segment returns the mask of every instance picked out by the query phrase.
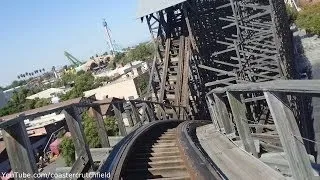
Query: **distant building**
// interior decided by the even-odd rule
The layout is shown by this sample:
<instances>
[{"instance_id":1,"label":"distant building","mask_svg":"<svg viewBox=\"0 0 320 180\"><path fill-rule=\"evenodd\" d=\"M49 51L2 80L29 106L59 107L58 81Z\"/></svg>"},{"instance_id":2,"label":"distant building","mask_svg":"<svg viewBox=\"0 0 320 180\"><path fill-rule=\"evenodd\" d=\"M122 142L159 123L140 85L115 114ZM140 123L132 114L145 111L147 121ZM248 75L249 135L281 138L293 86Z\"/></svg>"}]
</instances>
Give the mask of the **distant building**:
<instances>
[{"instance_id":1,"label":"distant building","mask_svg":"<svg viewBox=\"0 0 320 180\"><path fill-rule=\"evenodd\" d=\"M52 103L58 103L54 101L57 101L56 97L59 95L64 94L70 89L60 88L51 88L46 90L45 90L33 95L27 97L26 99L30 99L30 100L38 98L41 99L47 99L49 98L53 100Z\"/></svg>"},{"instance_id":2,"label":"distant building","mask_svg":"<svg viewBox=\"0 0 320 180\"><path fill-rule=\"evenodd\" d=\"M133 77L129 79L123 80L122 81L114 82L102 87L84 92L85 96L85 97L89 97L93 95L95 95L96 99L98 100L102 100L108 97L113 97L123 99L121 98L128 99L135 99L139 97L137 89L135 85Z\"/></svg>"},{"instance_id":3,"label":"distant building","mask_svg":"<svg viewBox=\"0 0 320 180\"><path fill-rule=\"evenodd\" d=\"M141 61L136 61L129 63L122 67L119 67L113 70L106 71L106 72L95 75L98 77L103 77L105 76L110 77L114 77L128 74L129 76L134 77L138 76L142 74L147 71L148 71L148 67L146 63Z\"/></svg>"}]
</instances>

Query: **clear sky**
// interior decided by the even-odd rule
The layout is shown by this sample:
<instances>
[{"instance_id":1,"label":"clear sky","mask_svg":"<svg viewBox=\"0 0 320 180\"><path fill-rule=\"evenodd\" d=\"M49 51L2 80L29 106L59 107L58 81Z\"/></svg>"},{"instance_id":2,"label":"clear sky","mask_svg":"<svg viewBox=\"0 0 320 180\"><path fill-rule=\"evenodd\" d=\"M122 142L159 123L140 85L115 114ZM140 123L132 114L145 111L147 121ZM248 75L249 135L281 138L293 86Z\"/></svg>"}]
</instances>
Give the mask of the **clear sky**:
<instances>
[{"instance_id":1,"label":"clear sky","mask_svg":"<svg viewBox=\"0 0 320 180\"><path fill-rule=\"evenodd\" d=\"M52 66L56 66L69 64L63 53L66 50L74 56L83 61L96 54L101 54L108 50L105 31L102 25L102 19L105 18L109 25L112 32L113 38L120 46L124 47L148 40L150 36L148 32L147 25L136 18L137 0L36 0L1 0L0 9L0 86L9 85L11 81L17 79L17 75L27 72L31 72L36 69L43 68L50 70Z\"/></svg>"}]
</instances>

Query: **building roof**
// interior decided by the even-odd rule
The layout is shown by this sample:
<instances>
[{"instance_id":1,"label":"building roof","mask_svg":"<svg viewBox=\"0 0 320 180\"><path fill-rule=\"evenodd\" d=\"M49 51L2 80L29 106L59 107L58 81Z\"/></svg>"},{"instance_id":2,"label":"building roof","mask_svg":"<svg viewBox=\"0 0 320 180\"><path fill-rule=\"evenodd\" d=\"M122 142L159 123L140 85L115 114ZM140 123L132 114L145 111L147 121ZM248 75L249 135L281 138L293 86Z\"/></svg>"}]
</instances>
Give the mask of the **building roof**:
<instances>
[{"instance_id":1,"label":"building roof","mask_svg":"<svg viewBox=\"0 0 320 180\"><path fill-rule=\"evenodd\" d=\"M138 8L137 17L140 18L153 13L167 8L178 4L187 1L185 0L139 0L138 3Z\"/></svg>"},{"instance_id":2,"label":"building roof","mask_svg":"<svg viewBox=\"0 0 320 180\"><path fill-rule=\"evenodd\" d=\"M61 88L51 88L46 90L45 90L33 95L27 97L26 99L32 99L39 98L39 99L46 98L44 99L50 98L54 95L52 94L56 94L65 93L66 90Z\"/></svg>"}]
</instances>

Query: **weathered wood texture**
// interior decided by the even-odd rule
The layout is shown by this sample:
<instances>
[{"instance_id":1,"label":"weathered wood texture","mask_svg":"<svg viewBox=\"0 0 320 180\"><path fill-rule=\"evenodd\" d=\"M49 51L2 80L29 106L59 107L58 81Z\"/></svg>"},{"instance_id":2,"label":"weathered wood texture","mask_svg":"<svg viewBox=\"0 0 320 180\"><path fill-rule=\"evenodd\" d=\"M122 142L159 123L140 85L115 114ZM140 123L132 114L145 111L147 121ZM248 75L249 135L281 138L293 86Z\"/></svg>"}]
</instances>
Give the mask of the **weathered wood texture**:
<instances>
[{"instance_id":1,"label":"weathered wood texture","mask_svg":"<svg viewBox=\"0 0 320 180\"><path fill-rule=\"evenodd\" d=\"M120 133L122 136L126 136L127 134L125 126L123 120L122 111L120 110L122 110L119 104L117 103L115 104L113 104L113 110L117 120L119 131L120 129Z\"/></svg>"},{"instance_id":2,"label":"weathered wood texture","mask_svg":"<svg viewBox=\"0 0 320 180\"><path fill-rule=\"evenodd\" d=\"M37 172L36 162L34 156L33 151L26 129L26 127L23 121L25 116L21 116L16 118L23 120L11 126L7 127L2 130L1 130L10 162L11 167L13 172L20 173L18 174L26 173L33 174ZM14 178L16 179L20 179L22 180L24 178Z\"/></svg>"},{"instance_id":3,"label":"weathered wood texture","mask_svg":"<svg viewBox=\"0 0 320 180\"><path fill-rule=\"evenodd\" d=\"M103 117L101 113L101 110L99 106L94 107L90 108L91 113L96 121L98 130L99 137L102 147L110 147L110 145L107 132L104 121Z\"/></svg>"},{"instance_id":4,"label":"weathered wood texture","mask_svg":"<svg viewBox=\"0 0 320 180\"><path fill-rule=\"evenodd\" d=\"M93 162L89 148L88 144L84 135L84 130L83 128L81 115L78 111L76 107L72 107L62 111L62 113L64 113L67 125L72 137L78 159L77 158L76 162L73 167L71 172L74 173L84 173L89 171L93 164Z\"/></svg>"},{"instance_id":5,"label":"weathered wood texture","mask_svg":"<svg viewBox=\"0 0 320 180\"><path fill-rule=\"evenodd\" d=\"M306 150L304 146L304 143L299 130L296 120L292 111L288 106L288 101L286 96L284 93L268 92L264 92L273 118L279 134L282 145L287 157L292 172L295 179L312 179L314 175L313 176L311 164Z\"/></svg>"},{"instance_id":6,"label":"weathered wood texture","mask_svg":"<svg viewBox=\"0 0 320 180\"><path fill-rule=\"evenodd\" d=\"M293 93L297 93L310 94L315 96L319 96L320 92L320 85L319 80L274 80L276 81L271 81L259 83L255 83L239 84L233 85L223 88L219 88L215 89L208 93L208 94L215 93L223 93L227 91L239 91L246 92L265 91L282 92Z\"/></svg>"},{"instance_id":7,"label":"weathered wood texture","mask_svg":"<svg viewBox=\"0 0 320 180\"><path fill-rule=\"evenodd\" d=\"M197 133L200 144L211 159L220 170L222 171L226 178L224 179L237 180L273 180L286 179L281 174L256 158L250 155L239 148L217 129L214 128L214 125L211 124L197 128Z\"/></svg>"},{"instance_id":8,"label":"weathered wood texture","mask_svg":"<svg viewBox=\"0 0 320 180\"><path fill-rule=\"evenodd\" d=\"M222 95L218 94L213 94L215 102L216 103L217 111L218 118L220 118L220 120L223 124L224 128L226 134L229 134L234 132L234 127L232 122L229 116L228 112L227 107L223 98Z\"/></svg>"},{"instance_id":9,"label":"weathered wood texture","mask_svg":"<svg viewBox=\"0 0 320 180\"><path fill-rule=\"evenodd\" d=\"M141 122L140 115L136 106L135 102L131 101L129 101L130 105L131 105L132 113L134 120L136 124Z\"/></svg>"},{"instance_id":10,"label":"weathered wood texture","mask_svg":"<svg viewBox=\"0 0 320 180\"><path fill-rule=\"evenodd\" d=\"M239 93L233 93L227 92L227 96L230 104L234 119L236 124L237 130L244 146L245 150L252 153L255 157L258 157L255 147L253 139L249 128L247 119L246 114L247 113L245 104L242 103Z\"/></svg>"}]
</instances>

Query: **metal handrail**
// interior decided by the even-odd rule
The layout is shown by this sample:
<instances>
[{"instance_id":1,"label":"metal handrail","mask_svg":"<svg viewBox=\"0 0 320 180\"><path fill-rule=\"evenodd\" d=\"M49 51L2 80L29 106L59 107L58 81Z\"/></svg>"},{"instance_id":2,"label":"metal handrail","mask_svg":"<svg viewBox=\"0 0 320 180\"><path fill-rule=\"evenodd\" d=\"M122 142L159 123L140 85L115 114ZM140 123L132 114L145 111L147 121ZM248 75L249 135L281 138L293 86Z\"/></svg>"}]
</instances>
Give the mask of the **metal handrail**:
<instances>
[{"instance_id":1,"label":"metal handrail","mask_svg":"<svg viewBox=\"0 0 320 180\"><path fill-rule=\"evenodd\" d=\"M43 153L45 156L46 152L46 151L49 146L51 141L55 136L55 134L65 128L63 127L60 128L52 133L46 144L46 145L43 150Z\"/></svg>"}]
</instances>

